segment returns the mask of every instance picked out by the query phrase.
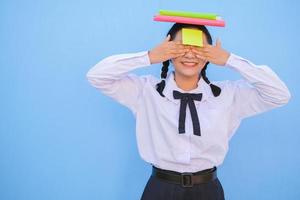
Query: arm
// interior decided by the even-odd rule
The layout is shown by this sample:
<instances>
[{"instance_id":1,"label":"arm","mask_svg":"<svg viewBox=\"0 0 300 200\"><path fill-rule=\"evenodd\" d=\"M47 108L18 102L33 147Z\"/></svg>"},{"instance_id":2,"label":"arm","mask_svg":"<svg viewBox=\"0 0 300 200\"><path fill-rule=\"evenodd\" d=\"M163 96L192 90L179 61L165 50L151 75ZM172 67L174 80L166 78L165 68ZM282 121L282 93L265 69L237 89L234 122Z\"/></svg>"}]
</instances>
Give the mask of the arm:
<instances>
[{"instance_id":1,"label":"arm","mask_svg":"<svg viewBox=\"0 0 300 200\"><path fill-rule=\"evenodd\" d=\"M287 87L284 83L276 74L272 69L267 66L263 65L256 65L249 61L236 55L231 53L226 63L226 66L240 73L243 79L231 82L230 87L233 92L233 100L232 105L234 113L240 119L254 115L287 104L291 96L291 95Z\"/></svg>"},{"instance_id":2,"label":"arm","mask_svg":"<svg viewBox=\"0 0 300 200\"><path fill-rule=\"evenodd\" d=\"M220 40L217 41L215 46L205 44L203 48L194 48L193 50L197 57L218 65L230 67L240 73L243 78L242 80L232 81L227 84L229 92L233 92L233 96L232 109L236 117L240 118L240 119L254 115L285 104L289 101L291 94L286 86L269 66L261 65L256 65L247 60L228 52L222 48Z\"/></svg>"},{"instance_id":3,"label":"arm","mask_svg":"<svg viewBox=\"0 0 300 200\"><path fill-rule=\"evenodd\" d=\"M120 103L126 106L130 109L136 114L137 104L138 100L144 85L147 80L147 76L140 77L133 74L129 74L130 71L141 67L149 66L152 64L162 62L169 59L177 57L183 55L187 51L182 44L178 44L177 42L170 41L170 35L166 39L157 46L149 51L145 51L137 53L125 54L116 55L108 57L97 63L94 67L89 70L86 76L91 85L95 87L101 91L106 95L111 97Z\"/></svg>"},{"instance_id":4,"label":"arm","mask_svg":"<svg viewBox=\"0 0 300 200\"><path fill-rule=\"evenodd\" d=\"M92 86L98 89L104 94L111 97L115 100L128 108L135 113L138 99L141 92L144 84L146 80L146 76L140 77L134 74L128 73L135 69L151 65L148 54L148 51L143 51L143 52L127 54L122 54L110 56L104 59L99 62L87 72L86 76L88 80Z\"/></svg>"}]
</instances>

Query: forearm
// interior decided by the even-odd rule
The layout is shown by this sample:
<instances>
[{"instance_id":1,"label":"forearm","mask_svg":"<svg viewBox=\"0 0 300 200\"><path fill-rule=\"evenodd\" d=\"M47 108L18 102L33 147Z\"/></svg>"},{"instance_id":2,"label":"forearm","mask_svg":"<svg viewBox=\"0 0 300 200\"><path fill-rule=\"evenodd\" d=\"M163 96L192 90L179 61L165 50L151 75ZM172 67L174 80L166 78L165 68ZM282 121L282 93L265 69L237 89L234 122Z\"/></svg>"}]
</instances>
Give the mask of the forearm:
<instances>
[{"instance_id":1,"label":"forearm","mask_svg":"<svg viewBox=\"0 0 300 200\"><path fill-rule=\"evenodd\" d=\"M131 71L135 69L151 65L148 54L148 51L142 51L142 52L126 54L122 54L110 56L104 59L99 62L88 71L86 75L87 78L91 83L108 82L120 79L123 76L127 74Z\"/></svg>"},{"instance_id":2,"label":"forearm","mask_svg":"<svg viewBox=\"0 0 300 200\"><path fill-rule=\"evenodd\" d=\"M226 67L227 66L239 72L242 77L256 89L261 97L266 101L271 102L277 104L286 104L289 100L291 95L287 87L284 82L280 79L272 69L267 66L263 65L256 65L249 61L236 55L231 53L229 58L226 63Z\"/></svg>"}]
</instances>

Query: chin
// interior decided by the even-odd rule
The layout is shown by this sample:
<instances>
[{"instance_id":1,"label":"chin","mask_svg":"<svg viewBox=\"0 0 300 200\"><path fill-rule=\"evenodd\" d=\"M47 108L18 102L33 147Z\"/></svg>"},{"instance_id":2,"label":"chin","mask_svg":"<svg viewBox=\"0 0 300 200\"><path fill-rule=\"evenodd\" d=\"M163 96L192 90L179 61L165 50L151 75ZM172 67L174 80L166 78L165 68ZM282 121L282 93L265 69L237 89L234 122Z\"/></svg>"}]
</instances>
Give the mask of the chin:
<instances>
[{"instance_id":1,"label":"chin","mask_svg":"<svg viewBox=\"0 0 300 200\"><path fill-rule=\"evenodd\" d=\"M200 71L198 70L190 70L184 69L186 70L178 70L178 74L179 73L183 76L189 77L193 77L199 75Z\"/></svg>"}]
</instances>

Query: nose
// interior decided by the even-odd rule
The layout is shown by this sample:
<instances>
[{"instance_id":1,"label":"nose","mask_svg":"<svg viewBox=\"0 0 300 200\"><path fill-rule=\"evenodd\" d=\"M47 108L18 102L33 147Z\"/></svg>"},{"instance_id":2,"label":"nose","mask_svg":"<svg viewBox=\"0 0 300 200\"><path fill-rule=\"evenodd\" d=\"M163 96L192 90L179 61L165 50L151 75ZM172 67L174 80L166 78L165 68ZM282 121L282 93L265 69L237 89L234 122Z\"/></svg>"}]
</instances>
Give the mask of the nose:
<instances>
[{"instance_id":1,"label":"nose","mask_svg":"<svg viewBox=\"0 0 300 200\"><path fill-rule=\"evenodd\" d=\"M183 57L190 58L196 58L196 55L192 52L192 48L190 47L189 47L187 52L185 53Z\"/></svg>"}]
</instances>

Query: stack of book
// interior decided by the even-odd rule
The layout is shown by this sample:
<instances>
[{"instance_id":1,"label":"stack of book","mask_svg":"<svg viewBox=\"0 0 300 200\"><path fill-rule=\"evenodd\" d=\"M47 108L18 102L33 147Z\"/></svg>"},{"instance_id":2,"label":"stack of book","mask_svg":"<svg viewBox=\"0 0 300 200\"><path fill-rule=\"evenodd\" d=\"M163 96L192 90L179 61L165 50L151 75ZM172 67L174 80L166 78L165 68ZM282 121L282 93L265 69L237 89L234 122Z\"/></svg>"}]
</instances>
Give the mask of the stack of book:
<instances>
[{"instance_id":1,"label":"stack of book","mask_svg":"<svg viewBox=\"0 0 300 200\"><path fill-rule=\"evenodd\" d=\"M191 12L181 11L163 10L159 10L159 14L155 15L153 19L154 21L171 22L200 25L214 26L223 27L225 26L225 22L221 17L216 14L212 13L207 13Z\"/></svg>"}]
</instances>

